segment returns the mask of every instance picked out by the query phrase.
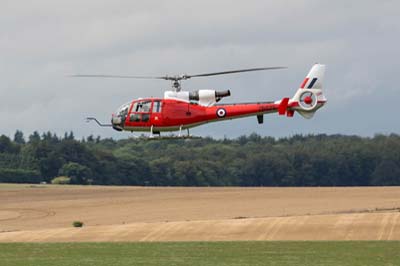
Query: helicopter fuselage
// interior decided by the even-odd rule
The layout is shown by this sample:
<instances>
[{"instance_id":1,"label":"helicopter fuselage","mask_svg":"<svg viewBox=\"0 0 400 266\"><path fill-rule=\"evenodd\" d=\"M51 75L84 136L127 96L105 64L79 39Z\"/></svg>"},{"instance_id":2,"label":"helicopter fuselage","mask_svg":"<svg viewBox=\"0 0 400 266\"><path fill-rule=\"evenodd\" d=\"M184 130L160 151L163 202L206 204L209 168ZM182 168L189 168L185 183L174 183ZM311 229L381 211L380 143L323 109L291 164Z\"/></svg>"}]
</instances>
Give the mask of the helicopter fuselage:
<instances>
[{"instance_id":1,"label":"helicopter fuselage","mask_svg":"<svg viewBox=\"0 0 400 266\"><path fill-rule=\"evenodd\" d=\"M113 128L119 131L146 131L154 133L169 131L175 131L195 127L207 123L233 119L250 116L257 116L259 124L263 122L262 115L268 113L279 112L280 107L284 108L284 112L280 113L288 116L293 116L294 111L289 109L297 107L299 103L293 102L289 104L287 100L279 102L260 102L244 103L222 104L217 104L210 106L203 106L193 102L189 102L177 99L146 98L134 100L130 103L125 105L120 108L117 114L113 114L112 121ZM321 101L320 105L324 104Z\"/></svg>"}]
</instances>

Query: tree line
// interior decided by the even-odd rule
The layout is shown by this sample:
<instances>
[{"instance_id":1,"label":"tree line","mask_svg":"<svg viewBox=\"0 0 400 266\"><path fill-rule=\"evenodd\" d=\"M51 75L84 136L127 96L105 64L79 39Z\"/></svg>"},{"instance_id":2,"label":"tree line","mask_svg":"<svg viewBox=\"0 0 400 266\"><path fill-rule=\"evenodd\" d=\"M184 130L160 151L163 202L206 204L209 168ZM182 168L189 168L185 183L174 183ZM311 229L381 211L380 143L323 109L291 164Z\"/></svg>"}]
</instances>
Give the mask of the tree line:
<instances>
[{"instance_id":1,"label":"tree line","mask_svg":"<svg viewBox=\"0 0 400 266\"><path fill-rule=\"evenodd\" d=\"M285 138L262 137L256 134L232 139L216 139L208 138L194 139L146 140L133 138L118 140L90 136L81 140L76 140L72 131L60 137L50 132L41 134L35 132L25 138L21 131L17 131L12 139L4 135L0 136L0 182L27 183L54 182L77 184L172 186L363 186L400 185L400 136L395 134L370 137L335 135L297 135Z\"/></svg>"}]
</instances>

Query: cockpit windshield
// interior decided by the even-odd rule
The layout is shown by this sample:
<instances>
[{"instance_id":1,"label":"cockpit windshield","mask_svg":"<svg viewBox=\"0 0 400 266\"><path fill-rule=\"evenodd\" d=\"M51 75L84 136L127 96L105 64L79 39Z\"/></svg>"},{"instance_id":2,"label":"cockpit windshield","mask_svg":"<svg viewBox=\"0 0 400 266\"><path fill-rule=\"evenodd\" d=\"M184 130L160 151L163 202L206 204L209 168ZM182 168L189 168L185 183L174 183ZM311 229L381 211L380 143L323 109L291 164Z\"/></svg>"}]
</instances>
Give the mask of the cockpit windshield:
<instances>
[{"instance_id":1,"label":"cockpit windshield","mask_svg":"<svg viewBox=\"0 0 400 266\"><path fill-rule=\"evenodd\" d=\"M128 103L126 103L119 107L116 112L117 116L119 116L123 117L127 115L128 113L129 108L130 104L130 102Z\"/></svg>"}]
</instances>

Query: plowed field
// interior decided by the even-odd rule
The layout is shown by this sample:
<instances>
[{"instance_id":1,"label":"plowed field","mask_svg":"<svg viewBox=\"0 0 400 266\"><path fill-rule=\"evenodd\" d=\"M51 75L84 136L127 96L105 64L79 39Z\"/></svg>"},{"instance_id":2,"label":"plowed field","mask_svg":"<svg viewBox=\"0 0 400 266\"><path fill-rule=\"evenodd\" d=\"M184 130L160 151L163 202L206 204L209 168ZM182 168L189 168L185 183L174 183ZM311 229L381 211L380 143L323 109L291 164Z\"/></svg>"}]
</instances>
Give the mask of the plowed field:
<instances>
[{"instance_id":1,"label":"plowed field","mask_svg":"<svg viewBox=\"0 0 400 266\"><path fill-rule=\"evenodd\" d=\"M70 186L0 185L0 242L26 242L95 241L175 241L218 240L400 240L400 187L305 188L189 188L153 187L130 187ZM76 220L84 222L84 228L73 228L71 223Z\"/></svg>"}]
</instances>

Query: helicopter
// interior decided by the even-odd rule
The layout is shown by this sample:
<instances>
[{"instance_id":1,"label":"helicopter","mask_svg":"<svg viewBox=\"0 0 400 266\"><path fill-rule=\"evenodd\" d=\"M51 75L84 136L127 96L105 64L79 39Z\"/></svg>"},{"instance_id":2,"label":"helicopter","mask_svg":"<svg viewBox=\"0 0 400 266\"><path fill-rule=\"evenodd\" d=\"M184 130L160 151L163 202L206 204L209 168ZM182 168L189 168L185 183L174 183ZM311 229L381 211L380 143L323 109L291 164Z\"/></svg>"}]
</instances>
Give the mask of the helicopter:
<instances>
[{"instance_id":1,"label":"helicopter","mask_svg":"<svg viewBox=\"0 0 400 266\"><path fill-rule=\"evenodd\" d=\"M326 65L316 63L311 69L292 98L285 97L280 100L274 101L221 104L221 100L231 95L230 89L220 91L207 89L203 90L189 91L182 90L181 82L191 78L230 74L254 71L283 69L287 67L270 67L254 68L190 75L186 74L171 76L134 76L112 75L73 75L73 77L120 78L153 79L160 79L172 82L172 89L164 92L164 98L138 98L120 106L112 116L110 124L101 123L94 117L87 117L87 121L95 121L99 126L112 128L118 131L149 132L149 137L161 137L161 132L180 131L177 137L188 138L192 137L188 129L211 122L216 122L252 116L256 117L259 124L263 124L265 114L277 113L282 116L293 117L296 112L307 119L312 118L316 111L328 102L323 94L322 87ZM182 134L182 130L187 130L187 135Z\"/></svg>"}]
</instances>

